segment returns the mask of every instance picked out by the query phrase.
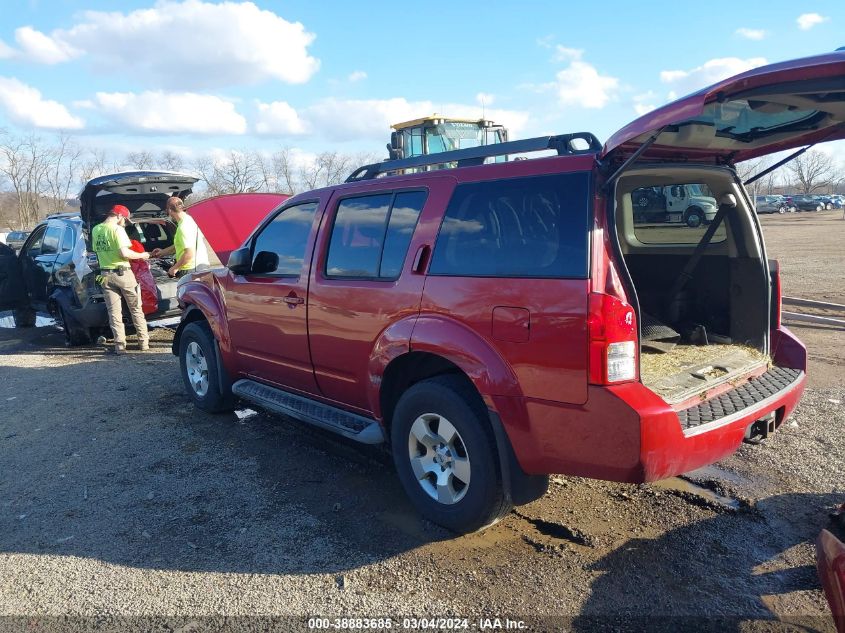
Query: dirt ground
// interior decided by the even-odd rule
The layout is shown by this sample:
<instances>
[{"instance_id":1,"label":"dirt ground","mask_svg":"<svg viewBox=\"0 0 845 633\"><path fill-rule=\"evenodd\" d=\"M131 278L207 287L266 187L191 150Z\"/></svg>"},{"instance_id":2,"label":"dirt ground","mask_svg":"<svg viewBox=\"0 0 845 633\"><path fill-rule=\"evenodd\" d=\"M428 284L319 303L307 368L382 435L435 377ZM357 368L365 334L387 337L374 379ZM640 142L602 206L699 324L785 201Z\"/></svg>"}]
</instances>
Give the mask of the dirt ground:
<instances>
[{"instance_id":1,"label":"dirt ground","mask_svg":"<svg viewBox=\"0 0 845 633\"><path fill-rule=\"evenodd\" d=\"M0 329L0 617L0 630L40 630L98 623L108 630L309 630L308 616L324 617L341 628L364 628L365 622L335 622L333 618L393 618L391 628L462 628L482 631L488 617L521 621L531 631L655 630L834 631L815 571L813 541L820 529L832 526L828 513L845 499L845 397L843 329L793 326L810 350L810 385L794 416L762 446L748 446L713 467L653 485L635 486L555 476L548 494L481 533L457 538L418 517L403 495L388 457L378 450L358 447L276 416L261 413L240 422L235 415L207 415L194 409L183 391L168 329L154 331L152 353L109 358L96 348L66 350L55 328ZM845 303L842 212L762 217L770 257L780 260L787 294ZM458 618L432 626L424 618ZM84 616L81 620L54 620L48 616Z\"/></svg>"}]
</instances>

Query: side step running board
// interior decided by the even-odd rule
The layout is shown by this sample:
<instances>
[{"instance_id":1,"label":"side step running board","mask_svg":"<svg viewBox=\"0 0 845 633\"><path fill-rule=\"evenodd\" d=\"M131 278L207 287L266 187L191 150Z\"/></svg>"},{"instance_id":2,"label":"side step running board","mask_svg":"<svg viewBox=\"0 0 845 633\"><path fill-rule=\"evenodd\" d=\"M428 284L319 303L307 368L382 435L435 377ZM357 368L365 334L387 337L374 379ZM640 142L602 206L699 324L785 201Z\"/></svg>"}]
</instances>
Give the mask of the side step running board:
<instances>
[{"instance_id":1,"label":"side step running board","mask_svg":"<svg viewBox=\"0 0 845 633\"><path fill-rule=\"evenodd\" d=\"M360 416L329 405L248 379L241 379L234 383L232 390L234 394L259 406L271 410L336 433L365 444L379 444L385 441L381 426L374 420Z\"/></svg>"}]
</instances>

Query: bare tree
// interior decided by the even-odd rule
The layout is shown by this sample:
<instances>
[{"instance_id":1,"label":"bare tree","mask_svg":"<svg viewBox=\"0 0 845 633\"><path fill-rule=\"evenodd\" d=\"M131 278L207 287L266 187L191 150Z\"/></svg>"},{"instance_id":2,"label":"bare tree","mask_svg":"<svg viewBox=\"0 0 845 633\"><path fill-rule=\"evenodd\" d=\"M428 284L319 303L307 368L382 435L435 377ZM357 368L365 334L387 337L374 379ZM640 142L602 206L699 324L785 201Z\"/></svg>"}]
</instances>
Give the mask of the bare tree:
<instances>
[{"instance_id":1,"label":"bare tree","mask_svg":"<svg viewBox=\"0 0 845 633\"><path fill-rule=\"evenodd\" d=\"M835 179L836 169L832 159L828 154L818 150L810 150L786 164L793 177L795 187L799 188L803 194L808 194L827 186Z\"/></svg>"},{"instance_id":2,"label":"bare tree","mask_svg":"<svg viewBox=\"0 0 845 633\"><path fill-rule=\"evenodd\" d=\"M48 168L45 177L47 185L49 211L63 211L72 187L76 184L79 173L82 153L81 149L73 139L65 133L60 133L57 137L54 145L50 148L47 159Z\"/></svg>"},{"instance_id":3,"label":"bare tree","mask_svg":"<svg viewBox=\"0 0 845 633\"><path fill-rule=\"evenodd\" d=\"M33 135L22 138L12 137L6 134L0 144L0 171L7 179L17 197L19 221L23 228L35 224L39 217L42 197L46 192L46 176L49 166L48 150L44 146L40 138Z\"/></svg>"},{"instance_id":4,"label":"bare tree","mask_svg":"<svg viewBox=\"0 0 845 633\"><path fill-rule=\"evenodd\" d=\"M106 153L102 150L89 149L86 159L81 162L79 173L80 185L84 185L88 181L98 176L106 174L109 170L107 163Z\"/></svg>"},{"instance_id":5,"label":"bare tree","mask_svg":"<svg viewBox=\"0 0 845 633\"><path fill-rule=\"evenodd\" d=\"M158 161L159 168L171 171L181 171L184 167L183 157L170 150L166 150L162 154Z\"/></svg>"},{"instance_id":6,"label":"bare tree","mask_svg":"<svg viewBox=\"0 0 845 633\"><path fill-rule=\"evenodd\" d=\"M288 148L282 148L271 156L272 171L275 182L275 191L292 194L297 190L295 170L291 150Z\"/></svg>"},{"instance_id":7,"label":"bare tree","mask_svg":"<svg viewBox=\"0 0 845 633\"><path fill-rule=\"evenodd\" d=\"M152 153L147 150L138 150L140 151L130 152L126 157L125 163L133 169L140 170L148 170L153 169L156 165L156 161Z\"/></svg>"},{"instance_id":8,"label":"bare tree","mask_svg":"<svg viewBox=\"0 0 845 633\"><path fill-rule=\"evenodd\" d=\"M201 157L195 161L193 166L207 186L209 195L250 192L266 190L265 172L260 155L256 152L250 152L231 150L224 158L216 160L207 156Z\"/></svg>"}]
</instances>

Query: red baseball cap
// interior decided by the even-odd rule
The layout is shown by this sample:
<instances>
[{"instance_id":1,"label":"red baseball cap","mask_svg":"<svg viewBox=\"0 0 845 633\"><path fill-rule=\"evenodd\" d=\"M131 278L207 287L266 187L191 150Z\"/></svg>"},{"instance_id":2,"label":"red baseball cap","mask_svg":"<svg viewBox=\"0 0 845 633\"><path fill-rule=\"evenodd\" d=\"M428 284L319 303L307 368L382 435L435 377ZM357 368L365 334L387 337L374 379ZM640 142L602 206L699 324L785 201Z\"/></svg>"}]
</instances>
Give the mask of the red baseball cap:
<instances>
[{"instance_id":1,"label":"red baseball cap","mask_svg":"<svg viewBox=\"0 0 845 633\"><path fill-rule=\"evenodd\" d=\"M130 217L130 212L128 208L123 205L117 204L112 207L111 212L113 214L124 217L128 220Z\"/></svg>"}]
</instances>

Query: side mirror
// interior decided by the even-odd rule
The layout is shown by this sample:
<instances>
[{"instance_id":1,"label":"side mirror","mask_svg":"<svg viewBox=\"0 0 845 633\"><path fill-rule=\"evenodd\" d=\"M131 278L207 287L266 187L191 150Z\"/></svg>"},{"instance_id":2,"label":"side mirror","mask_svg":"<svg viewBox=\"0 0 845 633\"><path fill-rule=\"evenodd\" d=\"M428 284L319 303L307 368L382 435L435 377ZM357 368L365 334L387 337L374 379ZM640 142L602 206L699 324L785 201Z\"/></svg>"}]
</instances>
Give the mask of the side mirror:
<instances>
[{"instance_id":1,"label":"side mirror","mask_svg":"<svg viewBox=\"0 0 845 633\"><path fill-rule=\"evenodd\" d=\"M266 251L261 251L256 256L252 268L252 272L256 274L265 274L274 272L277 270L279 262L279 257L277 253Z\"/></svg>"},{"instance_id":2,"label":"side mirror","mask_svg":"<svg viewBox=\"0 0 845 633\"><path fill-rule=\"evenodd\" d=\"M249 248L242 248L232 252L229 257L227 263L227 268L234 273L239 275L248 274L251 268L251 257Z\"/></svg>"}]
</instances>

